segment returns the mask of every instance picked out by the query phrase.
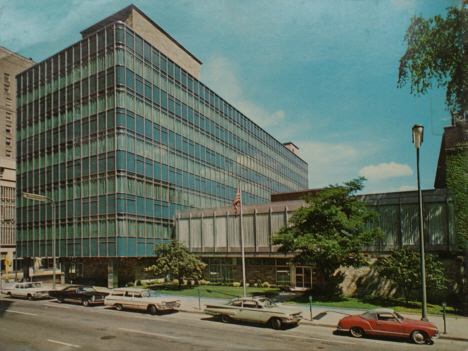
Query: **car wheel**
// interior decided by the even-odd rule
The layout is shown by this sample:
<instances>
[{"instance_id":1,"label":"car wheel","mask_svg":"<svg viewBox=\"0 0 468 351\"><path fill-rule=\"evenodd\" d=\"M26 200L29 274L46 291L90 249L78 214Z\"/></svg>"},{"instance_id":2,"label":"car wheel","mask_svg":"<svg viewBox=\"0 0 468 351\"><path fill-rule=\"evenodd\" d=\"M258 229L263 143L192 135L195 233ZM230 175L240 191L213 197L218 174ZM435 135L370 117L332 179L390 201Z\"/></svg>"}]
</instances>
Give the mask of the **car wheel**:
<instances>
[{"instance_id":1,"label":"car wheel","mask_svg":"<svg viewBox=\"0 0 468 351\"><path fill-rule=\"evenodd\" d=\"M156 307L157 306L152 305L148 307L148 310L151 315L156 315L158 311Z\"/></svg>"},{"instance_id":2,"label":"car wheel","mask_svg":"<svg viewBox=\"0 0 468 351\"><path fill-rule=\"evenodd\" d=\"M29 301L34 301L35 300L33 296L30 294L28 294L27 297Z\"/></svg>"},{"instance_id":3,"label":"car wheel","mask_svg":"<svg viewBox=\"0 0 468 351\"><path fill-rule=\"evenodd\" d=\"M13 298L12 293L10 292L8 292L7 295L9 298Z\"/></svg>"},{"instance_id":4,"label":"car wheel","mask_svg":"<svg viewBox=\"0 0 468 351\"><path fill-rule=\"evenodd\" d=\"M63 298L56 298L56 299L58 303L62 303L64 301Z\"/></svg>"},{"instance_id":5,"label":"car wheel","mask_svg":"<svg viewBox=\"0 0 468 351\"><path fill-rule=\"evenodd\" d=\"M232 322L232 318L228 315L221 315L221 318L222 322L227 323L228 323Z\"/></svg>"},{"instance_id":6,"label":"car wheel","mask_svg":"<svg viewBox=\"0 0 468 351\"><path fill-rule=\"evenodd\" d=\"M273 329L278 330L282 328L282 323L281 319L275 317L271 319L270 324Z\"/></svg>"},{"instance_id":7,"label":"car wheel","mask_svg":"<svg viewBox=\"0 0 468 351\"><path fill-rule=\"evenodd\" d=\"M82 299L82 304L84 307L88 307L89 305L89 300L88 299L84 299L83 301Z\"/></svg>"},{"instance_id":8,"label":"car wheel","mask_svg":"<svg viewBox=\"0 0 468 351\"><path fill-rule=\"evenodd\" d=\"M417 344L422 344L426 343L428 338L426 333L424 331L416 330L411 333L411 339Z\"/></svg>"},{"instance_id":9,"label":"car wheel","mask_svg":"<svg viewBox=\"0 0 468 351\"><path fill-rule=\"evenodd\" d=\"M360 338L364 336L364 332L362 328L358 327L354 327L350 328L350 333L353 337L358 338Z\"/></svg>"},{"instance_id":10,"label":"car wheel","mask_svg":"<svg viewBox=\"0 0 468 351\"><path fill-rule=\"evenodd\" d=\"M121 311L123 310L123 306L119 304L116 304L115 306L116 310Z\"/></svg>"}]
</instances>

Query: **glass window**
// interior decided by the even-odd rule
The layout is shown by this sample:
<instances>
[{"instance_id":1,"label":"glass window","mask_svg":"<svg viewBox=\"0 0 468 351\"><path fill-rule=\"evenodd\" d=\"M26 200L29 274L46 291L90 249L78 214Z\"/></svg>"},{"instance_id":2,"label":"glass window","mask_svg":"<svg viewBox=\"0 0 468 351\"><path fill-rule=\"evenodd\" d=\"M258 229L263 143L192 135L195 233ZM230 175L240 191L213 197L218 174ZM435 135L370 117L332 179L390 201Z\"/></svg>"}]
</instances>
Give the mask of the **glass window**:
<instances>
[{"instance_id":1,"label":"glass window","mask_svg":"<svg viewBox=\"0 0 468 351\"><path fill-rule=\"evenodd\" d=\"M133 49L134 47L134 38L132 33L127 29L126 34L126 45L131 48Z\"/></svg>"}]
</instances>

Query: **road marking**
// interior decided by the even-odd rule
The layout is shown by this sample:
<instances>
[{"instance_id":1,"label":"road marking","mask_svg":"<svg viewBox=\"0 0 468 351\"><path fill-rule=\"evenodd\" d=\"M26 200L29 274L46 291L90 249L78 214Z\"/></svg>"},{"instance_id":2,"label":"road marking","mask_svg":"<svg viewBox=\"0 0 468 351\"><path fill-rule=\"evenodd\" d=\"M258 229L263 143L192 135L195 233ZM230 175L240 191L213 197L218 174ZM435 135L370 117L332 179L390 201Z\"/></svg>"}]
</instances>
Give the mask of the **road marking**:
<instances>
[{"instance_id":1,"label":"road marking","mask_svg":"<svg viewBox=\"0 0 468 351\"><path fill-rule=\"evenodd\" d=\"M281 335L285 337L299 338L313 340L320 341L331 342L335 343L348 344L355 345L355 343L339 341L332 340L326 339L315 338L309 337L304 337L289 335Z\"/></svg>"},{"instance_id":2,"label":"road marking","mask_svg":"<svg viewBox=\"0 0 468 351\"><path fill-rule=\"evenodd\" d=\"M136 317L140 319L145 319L155 321L161 321L165 322L178 323L177 321L168 320L159 318L142 317Z\"/></svg>"},{"instance_id":3,"label":"road marking","mask_svg":"<svg viewBox=\"0 0 468 351\"><path fill-rule=\"evenodd\" d=\"M33 314L24 312L14 311L10 310L6 310L6 312L15 313L20 314L33 316L37 316L37 314Z\"/></svg>"},{"instance_id":4,"label":"road marking","mask_svg":"<svg viewBox=\"0 0 468 351\"><path fill-rule=\"evenodd\" d=\"M162 337L177 339L181 339L180 338L171 336L164 335L152 333L150 333L139 331L127 329L121 328L118 329L121 330L131 332L143 334L155 336Z\"/></svg>"},{"instance_id":5,"label":"road marking","mask_svg":"<svg viewBox=\"0 0 468 351\"><path fill-rule=\"evenodd\" d=\"M64 345L76 348L80 348L80 346L72 344L62 342L49 339L46 341L53 343Z\"/></svg>"},{"instance_id":6,"label":"road marking","mask_svg":"<svg viewBox=\"0 0 468 351\"><path fill-rule=\"evenodd\" d=\"M54 307L68 309L71 307L57 305L49 304L43 304L43 306Z\"/></svg>"}]
</instances>

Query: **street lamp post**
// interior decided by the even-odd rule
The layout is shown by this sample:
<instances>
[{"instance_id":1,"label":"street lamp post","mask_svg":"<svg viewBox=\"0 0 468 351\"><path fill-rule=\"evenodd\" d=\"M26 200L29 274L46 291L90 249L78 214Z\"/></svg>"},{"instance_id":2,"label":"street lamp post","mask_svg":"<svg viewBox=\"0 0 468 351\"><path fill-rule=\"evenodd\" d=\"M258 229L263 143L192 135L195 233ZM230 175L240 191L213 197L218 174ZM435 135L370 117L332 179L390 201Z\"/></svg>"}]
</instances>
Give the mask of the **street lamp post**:
<instances>
[{"instance_id":1,"label":"street lamp post","mask_svg":"<svg viewBox=\"0 0 468 351\"><path fill-rule=\"evenodd\" d=\"M50 198L42 195L27 193L22 193L24 198L31 200L42 202L50 202L52 209L52 247L53 269L53 289L57 288L56 287L56 238L55 231L56 225L55 202Z\"/></svg>"},{"instance_id":2,"label":"street lamp post","mask_svg":"<svg viewBox=\"0 0 468 351\"><path fill-rule=\"evenodd\" d=\"M417 168L418 195L419 211L419 224L420 246L421 275L422 295L422 316L421 320L427 321L426 292L425 264L424 234L423 229L423 218L422 195L420 181L419 155L419 151L421 144L423 141L423 132L424 128L421 124L417 124L412 127L413 138L413 142L416 148Z\"/></svg>"}]
</instances>

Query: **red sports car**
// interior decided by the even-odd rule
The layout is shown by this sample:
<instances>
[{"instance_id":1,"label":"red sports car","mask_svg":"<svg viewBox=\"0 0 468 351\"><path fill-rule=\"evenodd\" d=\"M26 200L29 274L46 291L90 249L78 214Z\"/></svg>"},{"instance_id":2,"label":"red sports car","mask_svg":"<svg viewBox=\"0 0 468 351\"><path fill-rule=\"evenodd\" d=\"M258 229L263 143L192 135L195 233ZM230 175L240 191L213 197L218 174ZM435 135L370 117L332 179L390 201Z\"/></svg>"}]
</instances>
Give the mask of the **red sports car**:
<instances>
[{"instance_id":1,"label":"red sports car","mask_svg":"<svg viewBox=\"0 0 468 351\"><path fill-rule=\"evenodd\" d=\"M360 315L352 315L342 318L339 322L337 328L340 331L349 331L352 336L359 338L365 335L377 335L408 338L418 344L430 343L433 338L439 337L439 332L436 326L431 322L409 319L403 317L391 309L372 309Z\"/></svg>"}]
</instances>

